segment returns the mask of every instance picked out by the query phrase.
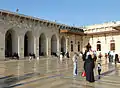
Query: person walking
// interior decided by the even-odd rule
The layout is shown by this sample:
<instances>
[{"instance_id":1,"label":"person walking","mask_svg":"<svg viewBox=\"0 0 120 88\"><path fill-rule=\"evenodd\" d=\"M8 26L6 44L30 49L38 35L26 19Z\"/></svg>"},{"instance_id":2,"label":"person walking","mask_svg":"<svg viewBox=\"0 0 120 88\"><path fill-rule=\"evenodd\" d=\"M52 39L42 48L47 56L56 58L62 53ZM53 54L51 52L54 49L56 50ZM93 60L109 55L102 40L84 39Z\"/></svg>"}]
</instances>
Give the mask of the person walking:
<instances>
[{"instance_id":1,"label":"person walking","mask_svg":"<svg viewBox=\"0 0 120 88\"><path fill-rule=\"evenodd\" d=\"M74 53L74 55L72 59L73 61L73 76L76 76L77 74L77 53Z\"/></svg>"}]
</instances>

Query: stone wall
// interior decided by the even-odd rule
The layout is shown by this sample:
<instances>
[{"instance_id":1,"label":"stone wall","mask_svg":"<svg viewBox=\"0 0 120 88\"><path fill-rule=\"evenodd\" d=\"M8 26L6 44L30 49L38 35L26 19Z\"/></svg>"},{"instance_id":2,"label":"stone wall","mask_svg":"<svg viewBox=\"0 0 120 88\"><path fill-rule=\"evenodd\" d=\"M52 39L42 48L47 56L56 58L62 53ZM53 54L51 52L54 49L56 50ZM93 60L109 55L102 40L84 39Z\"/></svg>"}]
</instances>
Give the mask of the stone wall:
<instances>
[{"instance_id":1,"label":"stone wall","mask_svg":"<svg viewBox=\"0 0 120 88\"><path fill-rule=\"evenodd\" d=\"M0 15L0 42L1 40L0 45L0 57L4 57L5 53L5 36L8 31L11 31L13 34L14 35L12 39L13 39L12 43L13 41L12 47L13 52L18 52L20 56L20 57L24 57L24 37L27 32L30 32L33 38L31 45L33 47L31 48L34 54L35 53L38 57L39 55L39 38L41 34L44 34L46 38L46 48L47 46L46 51L47 51L46 53L47 55L51 55L51 38L54 34L56 36L58 45L59 46L59 33L58 27L48 26L45 24L42 25L38 22L34 20L22 18L22 17L13 16L4 14ZM57 48L58 53L59 51L59 47L58 47Z\"/></svg>"}]
</instances>

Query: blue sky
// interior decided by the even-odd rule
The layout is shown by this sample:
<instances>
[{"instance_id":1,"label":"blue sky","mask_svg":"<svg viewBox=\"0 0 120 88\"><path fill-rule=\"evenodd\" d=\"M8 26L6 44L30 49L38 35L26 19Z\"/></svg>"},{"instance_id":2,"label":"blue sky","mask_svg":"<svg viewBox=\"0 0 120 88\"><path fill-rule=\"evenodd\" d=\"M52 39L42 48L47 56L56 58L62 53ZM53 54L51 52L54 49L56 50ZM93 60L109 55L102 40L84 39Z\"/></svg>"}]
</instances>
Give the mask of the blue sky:
<instances>
[{"instance_id":1,"label":"blue sky","mask_svg":"<svg viewBox=\"0 0 120 88\"><path fill-rule=\"evenodd\" d=\"M95 24L112 21L116 21L120 20L120 0L1 0L0 3L0 9L3 9L12 11L16 11L16 8L19 8L19 13L25 14L27 15L39 17L43 19L50 20L52 21L57 20L57 22L66 24L70 25L83 26L94 24Z\"/></svg>"}]
</instances>

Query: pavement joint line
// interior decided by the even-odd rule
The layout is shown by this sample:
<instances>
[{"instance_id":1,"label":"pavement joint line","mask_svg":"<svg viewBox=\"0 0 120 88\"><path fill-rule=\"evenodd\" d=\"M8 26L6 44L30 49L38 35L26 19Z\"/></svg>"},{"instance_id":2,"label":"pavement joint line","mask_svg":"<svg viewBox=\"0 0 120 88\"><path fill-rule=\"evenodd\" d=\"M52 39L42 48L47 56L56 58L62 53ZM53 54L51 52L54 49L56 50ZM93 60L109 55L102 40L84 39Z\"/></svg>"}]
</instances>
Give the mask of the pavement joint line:
<instances>
[{"instance_id":1,"label":"pavement joint line","mask_svg":"<svg viewBox=\"0 0 120 88\"><path fill-rule=\"evenodd\" d=\"M48 74L54 72L58 72L66 70L67 69L61 69L57 71L57 70L48 71L46 74ZM69 69L74 68L72 67L68 67L70 68L66 68ZM78 72L81 73L81 71ZM0 77L3 78L4 78L4 77ZM4 76L6 77L8 76Z\"/></svg>"},{"instance_id":2,"label":"pavement joint line","mask_svg":"<svg viewBox=\"0 0 120 88\"><path fill-rule=\"evenodd\" d=\"M41 78L34 80L26 82L19 83L14 85L8 86L11 87L22 86L23 85L35 82L46 79L58 77L63 76L60 74L56 74L58 75L54 75Z\"/></svg>"},{"instance_id":3,"label":"pavement joint line","mask_svg":"<svg viewBox=\"0 0 120 88\"><path fill-rule=\"evenodd\" d=\"M55 71L56 72L60 72L66 70L66 69L60 69L62 70L59 69L58 71L56 70L51 71L47 73L45 74L47 74L51 73ZM73 68L73 66L69 68L66 68L69 69ZM108 64L102 64L105 65L110 65ZM40 59L43 60L45 59ZM17 84L20 85L22 84ZM23 61L25 61L24 59ZM16 61L15 60L15 62L16 62Z\"/></svg>"},{"instance_id":4,"label":"pavement joint line","mask_svg":"<svg viewBox=\"0 0 120 88\"><path fill-rule=\"evenodd\" d=\"M102 73L101 76L103 77L108 74L116 70L114 69L107 71ZM72 78L70 79L74 78L73 79L77 77L70 76L66 76L62 78ZM101 79L98 79L98 75L97 75L94 77L98 80L94 80L97 81ZM85 77L80 77L82 76L78 77L81 78L85 79ZM79 73L81 73L80 71ZM82 80L81 79L81 81L82 81Z\"/></svg>"},{"instance_id":5,"label":"pavement joint line","mask_svg":"<svg viewBox=\"0 0 120 88\"><path fill-rule=\"evenodd\" d=\"M28 82L21 83L9 86L10 87L15 87L20 86L31 83L41 80L43 79L36 79L38 80L35 80ZM60 75L56 76L51 76L47 78L52 78L56 77L60 76L58 77L62 76L61 77L64 75ZM92 87L91 85L87 84L79 84L83 86L87 86ZM46 78L42 78L44 79ZM82 81L82 80L81 79L81 81Z\"/></svg>"},{"instance_id":6,"label":"pavement joint line","mask_svg":"<svg viewBox=\"0 0 120 88\"><path fill-rule=\"evenodd\" d=\"M120 86L120 82L119 82L112 80L112 81L104 79L105 80L101 80L99 81L110 83L119 84Z\"/></svg>"}]
</instances>

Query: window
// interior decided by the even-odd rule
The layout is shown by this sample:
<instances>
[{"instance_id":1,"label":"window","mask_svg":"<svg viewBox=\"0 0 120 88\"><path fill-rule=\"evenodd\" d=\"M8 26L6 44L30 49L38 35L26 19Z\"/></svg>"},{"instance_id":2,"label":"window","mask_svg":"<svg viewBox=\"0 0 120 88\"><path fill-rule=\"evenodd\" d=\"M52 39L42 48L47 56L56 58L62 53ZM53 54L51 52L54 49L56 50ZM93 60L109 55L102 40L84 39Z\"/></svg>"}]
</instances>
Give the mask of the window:
<instances>
[{"instance_id":1,"label":"window","mask_svg":"<svg viewBox=\"0 0 120 88\"><path fill-rule=\"evenodd\" d=\"M78 53L80 50L80 42L78 42Z\"/></svg>"},{"instance_id":2,"label":"window","mask_svg":"<svg viewBox=\"0 0 120 88\"><path fill-rule=\"evenodd\" d=\"M71 53L73 50L73 41L71 41Z\"/></svg>"},{"instance_id":3,"label":"window","mask_svg":"<svg viewBox=\"0 0 120 88\"><path fill-rule=\"evenodd\" d=\"M111 52L113 50L115 50L115 40L111 40L110 43L110 48Z\"/></svg>"},{"instance_id":4,"label":"window","mask_svg":"<svg viewBox=\"0 0 120 88\"><path fill-rule=\"evenodd\" d=\"M97 51L101 51L101 42L99 41L97 41Z\"/></svg>"}]
</instances>

